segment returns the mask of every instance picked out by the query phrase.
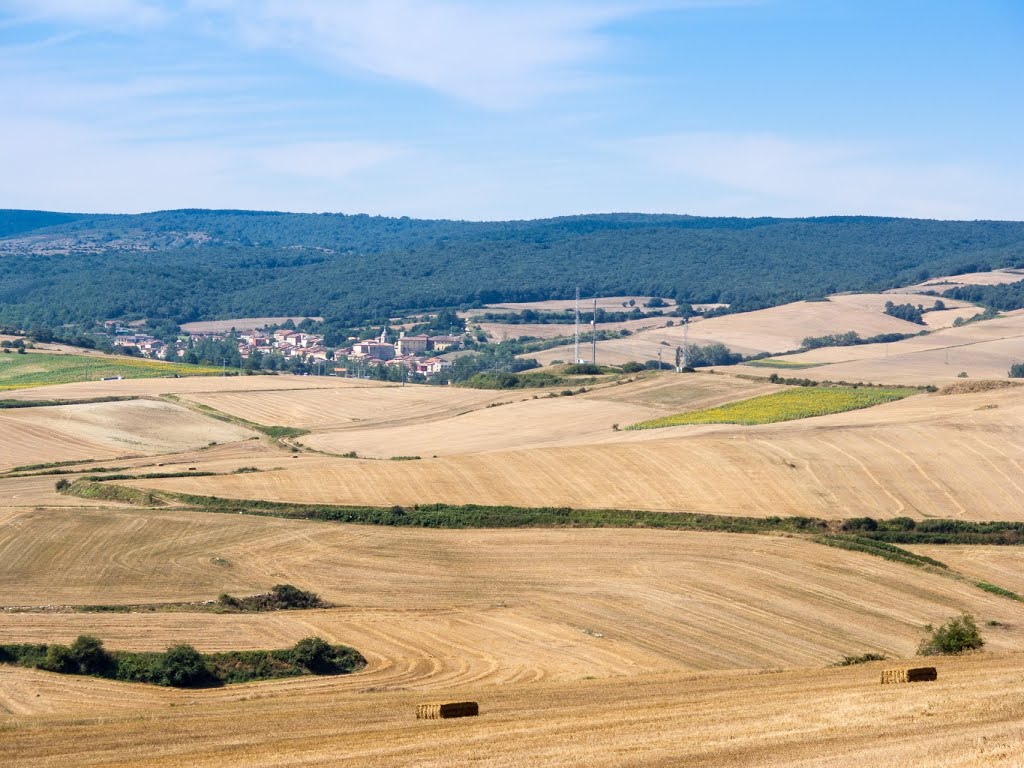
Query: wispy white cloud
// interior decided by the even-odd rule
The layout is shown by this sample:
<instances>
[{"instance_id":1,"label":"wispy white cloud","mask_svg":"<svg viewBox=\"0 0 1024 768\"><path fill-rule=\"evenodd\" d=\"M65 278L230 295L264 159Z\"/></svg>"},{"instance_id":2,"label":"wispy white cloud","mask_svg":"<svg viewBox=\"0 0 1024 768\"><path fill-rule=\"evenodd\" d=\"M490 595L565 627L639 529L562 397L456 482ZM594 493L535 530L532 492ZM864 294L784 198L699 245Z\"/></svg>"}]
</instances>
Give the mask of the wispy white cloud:
<instances>
[{"instance_id":1,"label":"wispy white cloud","mask_svg":"<svg viewBox=\"0 0 1024 768\"><path fill-rule=\"evenodd\" d=\"M148 27L164 22L172 16L163 4L149 0L0 0L0 11L9 14L19 20L28 22L47 21L113 28Z\"/></svg>"},{"instance_id":2,"label":"wispy white cloud","mask_svg":"<svg viewBox=\"0 0 1024 768\"><path fill-rule=\"evenodd\" d=\"M691 5L695 3L538 1L394 0L190 0L190 10L222 16L248 46L282 49L313 59L329 68L361 71L422 86L487 109L502 110L527 106L546 96L585 86L594 80L584 67L608 49L609 39L601 30L612 22L664 6Z\"/></svg>"},{"instance_id":3,"label":"wispy white cloud","mask_svg":"<svg viewBox=\"0 0 1024 768\"><path fill-rule=\"evenodd\" d=\"M695 199L696 212L730 213L729 209L709 211L717 199L725 202L735 214L796 216L815 215L828 212L947 218L1019 217L1024 184L1011 169L990 167L965 159L915 161L911 153L868 143L792 139L773 135L695 132L628 140L616 149L657 177L674 177L681 191L699 184L704 200Z\"/></svg>"}]
</instances>

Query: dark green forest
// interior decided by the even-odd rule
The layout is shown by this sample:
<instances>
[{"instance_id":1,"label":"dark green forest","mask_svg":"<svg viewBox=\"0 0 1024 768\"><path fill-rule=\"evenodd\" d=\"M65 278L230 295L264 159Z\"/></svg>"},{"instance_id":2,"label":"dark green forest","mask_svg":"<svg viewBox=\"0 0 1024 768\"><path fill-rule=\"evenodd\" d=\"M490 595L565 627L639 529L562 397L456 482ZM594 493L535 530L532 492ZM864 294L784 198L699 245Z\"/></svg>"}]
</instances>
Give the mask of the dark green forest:
<instances>
[{"instance_id":1,"label":"dark green forest","mask_svg":"<svg viewBox=\"0 0 1024 768\"><path fill-rule=\"evenodd\" d=\"M744 311L841 290L878 290L946 274L1002 267L1024 267L1024 222L954 222L866 217L834 217L803 219L751 219L629 214L589 215L530 221L472 222L344 215L182 210L135 215L92 215L0 210L0 322L22 326L90 323L101 319L146 317L176 321L274 315L322 315L345 323L378 318L404 310L571 297L577 285L584 296L637 294L660 296L690 303L727 302Z\"/></svg>"}]
</instances>

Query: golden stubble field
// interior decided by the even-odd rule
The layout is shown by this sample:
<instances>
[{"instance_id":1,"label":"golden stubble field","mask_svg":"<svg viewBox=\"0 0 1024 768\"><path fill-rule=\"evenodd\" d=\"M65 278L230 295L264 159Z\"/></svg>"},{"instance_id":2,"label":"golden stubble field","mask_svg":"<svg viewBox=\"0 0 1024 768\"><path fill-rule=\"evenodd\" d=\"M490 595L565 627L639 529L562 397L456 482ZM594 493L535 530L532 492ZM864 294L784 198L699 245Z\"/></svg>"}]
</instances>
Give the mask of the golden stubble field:
<instances>
[{"instance_id":1,"label":"golden stubble field","mask_svg":"<svg viewBox=\"0 0 1024 768\"><path fill-rule=\"evenodd\" d=\"M434 422L422 425L423 433L398 432L394 447L425 457L417 462L309 457L301 466L251 475L136 481L139 486L207 495L316 503L388 505L438 502L501 505L640 509L764 516L771 515L952 517L971 520L1022 519L1024 448L1024 388L968 394L922 395L870 409L792 422L752 427L725 425L678 427L638 432L612 432L610 424L600 425L592 442L584 442L585 429L565 426L576 445L544 446L538 432L530 437L534 446L492 451L506 433L520 439L528 408L548 406L542 399L487 410L495 438L490 444L471 431L482 417L452 421L445 438L454 449L477 440L477 452L457 452L432 458L431 442L444 427ZM338 448L360 451L358 443L339 438ZM575 402L563 414L586 414ZM559 421L545 421L558 439ZM598 399L602 392L577 397ZM500 418L509 419L503 433Z\"/></svg>"},{"instance_id":2,"label":"golden stubble field","mask_svg":"<svg viewBox=\"0 0 1024 768\"><path fill-rule=\"evenodd\" d=\"M690 344L723 343L735 352L747 355L763 352L781 353L799 348L803 338L855 331L865 338L887 333L917 333L925 328L950 327L957 317L969 317L981 311L966 302L944 299L946 311L925 314L926 327L883 314L886 301L931 305L935 299L914 294L843 294L829 297L827 301L813 302L802 301L761 310L691 321L685 334ZM597 342L597 363L614 365L633 360L643 361L657 359L660 350L664 362L674 364L674 350L684 342L684 328L677 320L676 325L641 331L623 338ZM573 352L571 344L525 355L546 364L555 359L571 360ZM588 345L585 357L590 357Z\"/></svg>"},{"instance_id":3,"label":"golden stubble field","mask_svg":"<svg viewBox=\"0 0 1024 768\"><path fill-rule=\"evenodd\" d=\"M367 670L345 678L306 678L195 691L167 690L0 666L0 764L21 766L582 765L1014 765L1019 760L1024 606L950 577L797 538L640 530L415 530L132 507L58 495L54 475L15 478L0 476L0 607L36 606L31 612L0 611L2 642L68 642L81 633L96 633L112 648L147 650L187 641L206 651L287 646L310 633L357 647L370 661ZM100 382L35 389L28 399L177 393L183 406L153 400L6 411L0 451L10 466L23 463L31 433L48 458L78 457L148 471L262 469L243 475L136 481L139 485L250 497L408 504L439 500L778 514L954 516L968 520L1020 516L1023 396L1019 390L918 397L869 410L764 427L704 426L634 433L612 431L611 423L713 405L778 389L773 385L726 376L650 374L569 398L381 384L310 377L262 377ZM911 658L926 623L939 623L965 610L975 614L989 643L984 654L940 661L937 684L879 686L880 663L836 670L827 666L844 654L872 652ZM259 614L61 612L56 606L211 600L222 592L252 595L279 582L317 591L335 608ZM920 547L969 577L1024 592L1021 557L1014 548ZM242 427L210 419L186 407L196 402L254 422L307 428L298 454ZM473 721L416 722L415 703L448 697L479 700L483 716ZM304 449L372 455L424 455L420 461L343 459Z\"/></svg>"},{"instance_id":4,"label":"golden stubble field","mask_svg":"<svg viewBox=\"0 0 1024 768\"><path fill-rule=\"evenodd\" d=\"M779 358L790 363L813 364L819 367L790 370L738 365L733 371L762 376L775 371L784 376L797 376L818 380L878 382L918 385L950 383L963 379L1006 379L1010 364L1024 361L1024 310L1018 310L987 321L941 329L929 335L886 344L825 348Z\"/></svg>"},{"instance_id":5,"label":"golden stubble field","mask_svg":"<svg viewBox=\"0 0 1024 768\"><path fill-rule=\"evenodd\" d=\"M80 632L96 633L113 648L156 649L187 640L204 650L285 646L310 633L357 646L371 663L354 676L249 684L208 691L175 691L0 667L0 758L21 766L80 765L449 765L472 761L485 765L668 764L685 759L707 764L822 764L853 759L881 765L982 765L1007 757L1019 724L1020 645L1024 607L953 580L863 555L782 537L616 530L416 531L171 511L122 510L9 512L0 520L0 583L16 584L15 603L203 599L227 588L241 595L283 580L320 591L337 609L269 614L134 613L120 614L0 613L0 635L8 641L70 640ZM885 689L877 683L879 664L832 671L826 666L844 653L912 654L924 623L940 621L965 609L1004 626L988 633L990 651L970 659L940 661L939 684ZM440 697L479 699L481 719L429 724L413 720L415 703ZM943 762L948 745L958 745L955 761ZM881 751L877 739L889 732L895 740Z\"/></svg>"},{"instance_id":6,"label":"golden stubble field","mask_svg":"<svg viewBox=\"0 0 1024 768\"><path fill-rule=\"evenodd\" d=\"M235 442L246 439L252 434L245 429L203 417L175 404L146 400L124 402L90 403L50 407L12 409L0 411L0 471L29 464L94 458L98 459L180 452L214 443Z\"/></svg>"}]
</instances>

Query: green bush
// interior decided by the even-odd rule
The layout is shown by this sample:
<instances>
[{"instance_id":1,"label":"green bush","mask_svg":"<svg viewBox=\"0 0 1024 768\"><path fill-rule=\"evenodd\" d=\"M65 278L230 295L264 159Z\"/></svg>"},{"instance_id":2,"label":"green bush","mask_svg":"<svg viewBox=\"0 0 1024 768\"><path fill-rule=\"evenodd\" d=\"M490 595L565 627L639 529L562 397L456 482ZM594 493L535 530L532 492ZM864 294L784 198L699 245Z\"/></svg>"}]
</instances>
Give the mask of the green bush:
<instances>
[{"instance_id":1,"label":"green bush","mask_svg":"<svg viewBox=\"0 0 1024 768\"><path fill-rule=\"evenodd\" d=\"M212 679L201 654L191 645L181 644L169 648L164 655L161 667L162 681L164 685L179 687L195 687L210 683Z\"/></svg>"},{"instance_id":2,"label":"green bush","mask_svg":"<svg viewBox=\"0 0 1024 768\"><path fill-rule=\"evenodd\" d=\"M41 667L47 671L68 674L73 674L78 672L78 666L73 657L70 648L64 645L55 644L48 647L43 661Z\"/></svg>"},{"instance_id":3,"label":"green bush","mask_svg":"<svg viewBox=\"0 0 1024 768\"><path fill-rule=\"evenodd\" d=\"M70 655L81 674L92 675L104 675L116 666L113 656L104 649L102 641L92 635L80 635L72 644L69 649Z\"/></svg>"},{"instance_id":4,"label":"green bush","mask_svg":"<svg viewBox=\"0 0 1024 768\"><path fill-rule=\"evenodd\" d=\"M563 372L568 375L600 375L605 372L601 367L591 363L577 363L568 365Z\"/></svg>"},{"instance_id":5,"label":"green bush","mask_svg":"<svg viewBox=\"0 0 1024 768\"><path fill-rule=\"evenodd\" d=\"M917 653L924 656L935 655L956 655L969 651L978 650L985 645L973 617L965 612L962 616L951 619L936 629L931 625L926 625L925 630L931 635L919 645Z\"/></svg>"},{"instance_id":6,"label":"green bush","mask_svg":"<svg viewBox=\"0 0 1024 768\"><path fill-rule=\"evenodd\" d=\"M296 664L312 672L319 673L330 670L334 663L334 649L324 640L315 636L311 636L298 641L292 650L292 658Z\"/></svg>"},{"instance_id":7,"label":"green bush","mask_svg":"<svg viewBox=\"0 0 1024 768\"><path fill-rule=\"evenodd\" d=\"M279 608L286 609L297 609L317 607L322 603L317 594L302 590L290 584L280 584L272 587L271 592L272 598Z\"/></svg>"},{"instance_id":8,"label":"green bush","mask_svg":"<svg viewBox=\"0 0 1024 768\"><path fill-rule=\"evenodd\" d=\"M859 517L855 518L849 518L842 523L841 528L844 531L874 531L878 529L878 522L874 519L870 517Z\"/></svg>"}]
</instances>

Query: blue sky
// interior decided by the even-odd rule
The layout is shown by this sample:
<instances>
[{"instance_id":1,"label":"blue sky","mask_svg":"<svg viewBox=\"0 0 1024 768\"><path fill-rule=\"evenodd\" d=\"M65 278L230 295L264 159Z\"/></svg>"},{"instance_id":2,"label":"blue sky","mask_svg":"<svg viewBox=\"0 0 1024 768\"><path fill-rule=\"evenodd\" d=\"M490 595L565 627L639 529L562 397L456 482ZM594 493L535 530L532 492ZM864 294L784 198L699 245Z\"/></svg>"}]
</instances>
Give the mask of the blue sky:
<instances>
[{"instance_id":1,"label":"blue sky","mask_svg":"<svg viewBox=\"0 0 1024 768\"><path fill-rule=\"evenodd\" d=\"M0 207L119 212L195 207L320 211L474 219L529 218L589 212L630 211L751 216L866 214L922 217L1024 219L1024 3L1019 0L765 0L736 1L420 0L0 0Z\"/></svg>"}]
</instances>

